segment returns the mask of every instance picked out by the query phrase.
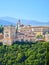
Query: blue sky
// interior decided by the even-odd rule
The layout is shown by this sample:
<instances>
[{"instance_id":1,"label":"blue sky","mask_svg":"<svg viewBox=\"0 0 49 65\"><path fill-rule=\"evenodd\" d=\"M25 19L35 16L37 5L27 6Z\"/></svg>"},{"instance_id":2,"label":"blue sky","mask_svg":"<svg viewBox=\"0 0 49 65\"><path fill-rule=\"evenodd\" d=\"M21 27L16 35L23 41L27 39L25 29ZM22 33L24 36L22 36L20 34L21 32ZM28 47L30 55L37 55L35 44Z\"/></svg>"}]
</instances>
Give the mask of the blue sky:
<instances>
[{"instance_id":1,"label":"blue sky","mask_svg":"<svg viewBox=\"0 0 49 65\"><path fill-rule=\"evenodd\" d=\"M32 20L43 21L44 22L49 21L49 0L0 0L0 17L4 17L7 16L16 18L20 19L18 18L23 19Z\"/></svg>"}]
</instances>

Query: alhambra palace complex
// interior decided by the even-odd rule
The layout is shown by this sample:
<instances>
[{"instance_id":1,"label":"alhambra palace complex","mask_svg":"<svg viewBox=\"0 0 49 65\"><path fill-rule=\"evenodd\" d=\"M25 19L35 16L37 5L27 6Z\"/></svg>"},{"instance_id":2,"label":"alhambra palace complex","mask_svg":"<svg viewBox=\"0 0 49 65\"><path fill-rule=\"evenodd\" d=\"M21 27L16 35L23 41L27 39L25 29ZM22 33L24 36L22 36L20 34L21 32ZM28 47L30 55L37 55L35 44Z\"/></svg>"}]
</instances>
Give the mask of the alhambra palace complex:
<instances>
[{"instance_id":1,"label":"alhambra palace complex","mask_svg":"<svg viewBox=\"0 0 49 65\"><path fill-rule=\"evenodd\" d=\"M0 42L4 43L2 44L4 45L8 44L9 45L13 44L13 42L18 41L23 41L34 42L38 40L43 41L49 41L49 26L37 26L23 25L21 24L20 19L17 24L17 27L12 25L6 26L4 26L4 30L3 33L0 33ZM40 38L40 36L41 36L41 37Z\"/></svg>"}]
</instances>

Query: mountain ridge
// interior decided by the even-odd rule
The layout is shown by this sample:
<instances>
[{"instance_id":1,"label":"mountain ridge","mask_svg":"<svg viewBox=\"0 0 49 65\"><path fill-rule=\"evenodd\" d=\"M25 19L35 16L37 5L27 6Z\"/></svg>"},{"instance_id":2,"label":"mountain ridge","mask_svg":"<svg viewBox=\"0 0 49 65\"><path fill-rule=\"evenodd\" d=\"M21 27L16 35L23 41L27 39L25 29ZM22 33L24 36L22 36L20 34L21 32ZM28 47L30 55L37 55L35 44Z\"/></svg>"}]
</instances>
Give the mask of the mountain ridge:
<instances>
[{"instance_id":1,"label":"mountain ridge","mask_svg":"<svg viewBox=\"0 0 49 65\"><path fill-rule=\"evenodd\" d=\"M28 20L20 19L21 23L25 25L29 25L36 26L49 26L49 22L42 22L34 20ZM11 17L0 17L0 25L16 25L19 19Z\"/></svg>"}]
</instances>

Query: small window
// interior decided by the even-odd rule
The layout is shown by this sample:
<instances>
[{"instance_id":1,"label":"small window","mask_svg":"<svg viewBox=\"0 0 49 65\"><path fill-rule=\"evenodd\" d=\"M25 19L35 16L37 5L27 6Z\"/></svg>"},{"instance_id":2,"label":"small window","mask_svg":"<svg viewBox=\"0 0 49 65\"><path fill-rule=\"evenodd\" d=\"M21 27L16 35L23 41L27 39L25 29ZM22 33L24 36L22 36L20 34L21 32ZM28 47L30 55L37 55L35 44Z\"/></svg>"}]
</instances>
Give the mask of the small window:
<instances>
[{"instance_id":1,"label":"small window","mask_svg":"<svg viewBox=\"0 0 49 65\"><path fill-rule=\"evenodd\" d=\"M4 35L7 37L9 37L9 34Z\"/></svg>"}]
</instances>

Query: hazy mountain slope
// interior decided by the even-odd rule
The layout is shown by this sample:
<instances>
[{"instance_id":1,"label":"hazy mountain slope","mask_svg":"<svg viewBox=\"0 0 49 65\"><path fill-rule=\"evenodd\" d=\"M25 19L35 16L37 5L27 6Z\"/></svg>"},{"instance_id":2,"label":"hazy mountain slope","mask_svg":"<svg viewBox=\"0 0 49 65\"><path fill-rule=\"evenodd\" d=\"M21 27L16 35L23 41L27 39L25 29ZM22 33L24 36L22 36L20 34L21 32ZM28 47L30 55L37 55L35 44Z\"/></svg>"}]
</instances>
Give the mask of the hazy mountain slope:
<instances>
[{"instance_id":1,"label":"hazy mountain slope","mask_svg":"<svg viewBox=\"0 0 49 65\"><path fill-rule=\"evenodd\" d=\"M25 25L29 25L36 26L47 26L45 25L49 26L49 22L43 22L32 20L27 20L21 19L21 23ZM1 17L0 20L0 25L12 25L10 24L15 25L16 25L19 19L10 17Z\"/></svg>"},{"instance_id":2,"label":"hazy mountain slope","mask_svg":"<svg viewBox=\"0 0 49 65\"><path fill-rule=\"evenodd\" d=\"M27 25L38 26L47 26L45 25L49 26L49 22L43 22L32 20L22 20L22 23Z\"/></svg>"},{"instance_id":3,"label":"hazy mountain slope","mask_svg":"<svg viewBox=\"0 0 49 65\"><path fill-rule=\"evenodd\" d=\"M8 21L0 19L0 25L15 25L15 23Z\"/></svg>"}]
</instances>

